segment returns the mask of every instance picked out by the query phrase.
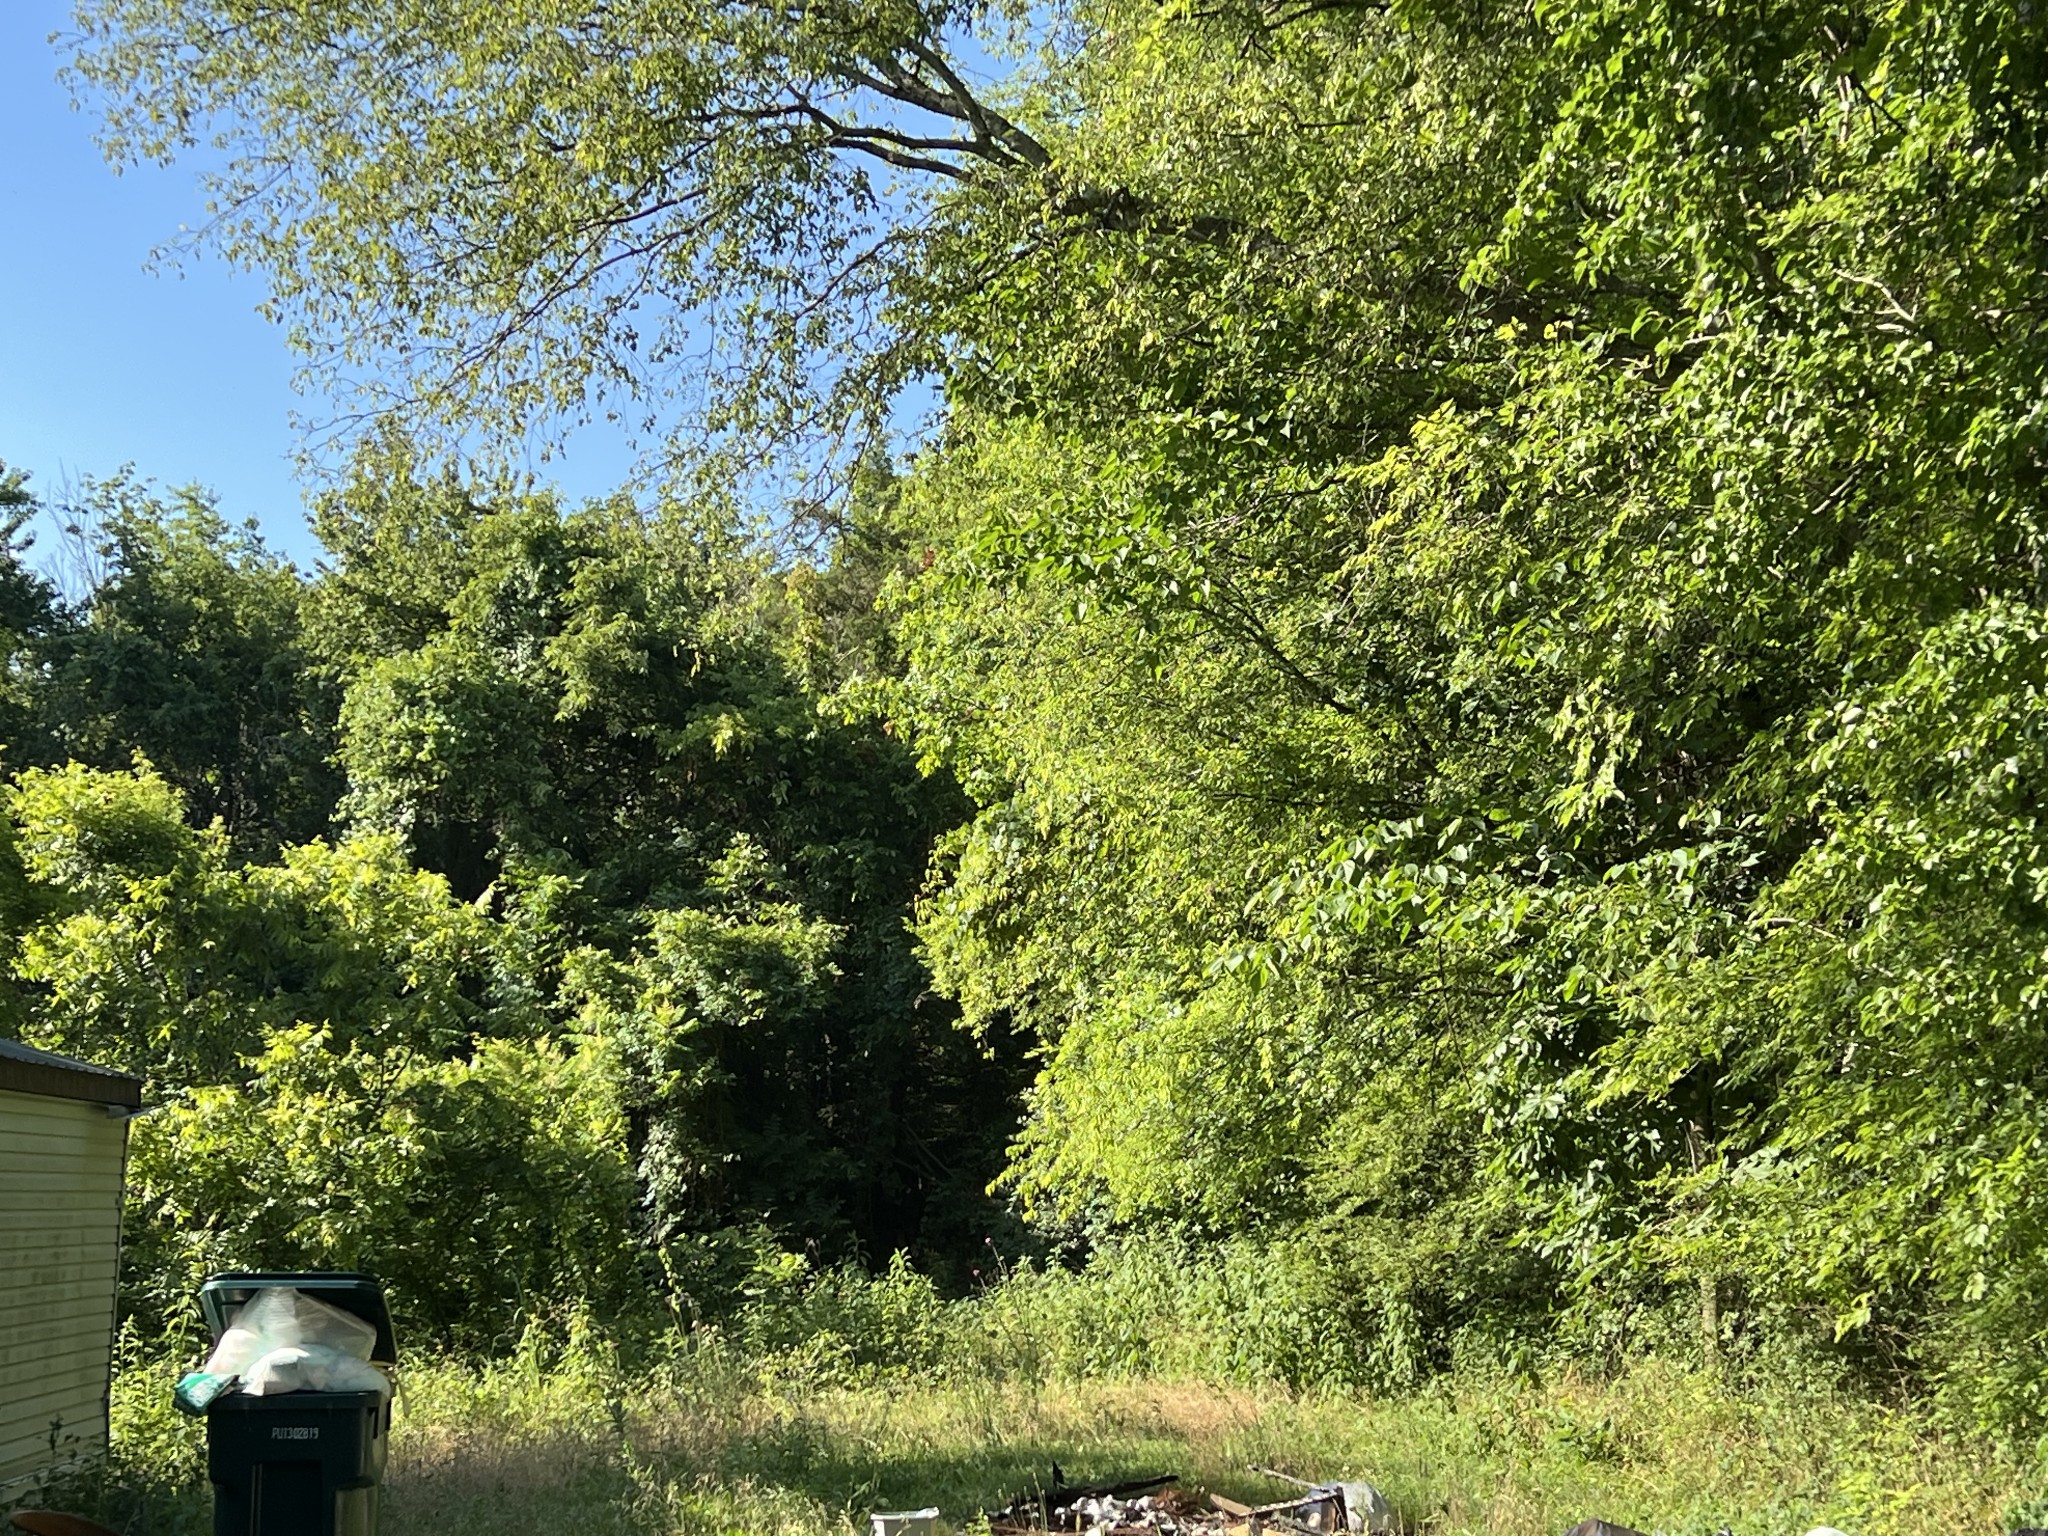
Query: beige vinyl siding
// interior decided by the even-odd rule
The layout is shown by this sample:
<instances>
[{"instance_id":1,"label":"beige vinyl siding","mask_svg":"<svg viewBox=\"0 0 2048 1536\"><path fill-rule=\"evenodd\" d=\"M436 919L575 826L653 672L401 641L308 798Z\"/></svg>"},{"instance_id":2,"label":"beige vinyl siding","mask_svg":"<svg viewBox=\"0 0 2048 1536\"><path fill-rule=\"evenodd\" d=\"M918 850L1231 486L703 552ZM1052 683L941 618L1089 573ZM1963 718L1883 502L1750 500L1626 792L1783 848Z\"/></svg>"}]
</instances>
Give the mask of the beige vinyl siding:
<instances>
[{"instance_id":1,"label":"beige vinyl siding","mask_svg":"<svg viewBox=\"0 0 2048 1536\"><path fill-rule=\"evenodd\" d=\"M0 1505L10 1484L50 1467L52 1423L57 1424L57 1461L104 1445L110 1345L115 1303L125 1126L101 1105L0 1090L0 1382Z\"/></svg>"}]
</instances>

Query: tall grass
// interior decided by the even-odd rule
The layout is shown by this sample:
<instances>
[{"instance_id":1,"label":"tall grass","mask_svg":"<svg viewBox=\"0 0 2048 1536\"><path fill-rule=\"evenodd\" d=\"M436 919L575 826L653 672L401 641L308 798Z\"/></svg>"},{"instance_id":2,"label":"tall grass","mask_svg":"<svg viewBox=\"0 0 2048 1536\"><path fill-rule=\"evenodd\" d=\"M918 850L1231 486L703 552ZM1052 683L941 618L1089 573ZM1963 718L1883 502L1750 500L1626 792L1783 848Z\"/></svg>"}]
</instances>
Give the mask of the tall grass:
<instances>
[{"instance_id":1,"label":"tall grass","mask_svg":"<svg viewBox=\"0 0 2048 1536\"><path fill-rule=\"evenodd\" d=\"M1248 1262L1172 1273L1132 1255L1112 1256L1085 1274L1025 1271L968 1300L948 1302L901 1266L874 1280L831 1274L761 1293L719 1327L622 1346L581 1319L532 1328L510 1358L486 1362L417 1358L406 1366L386 1490L385 1536L517 1536L521 1533L851 1533L872 1509L938 1504L956 1526L1046 1480L1056 1459L1072 1478L1173 1471L1193 1486L1253 1501L1279 1491L1249 1466L1378 1482L1411 1531L1446 1536L1552 1536L1588 1515L1682 1536L1791 1536L1822 1522L1861 1536L1990 1536L2033 1490L2038 1474L2022 1454L1940 1431L1907 1407L1877 1403L1823 1380L1765 1369L1710 1375L1669 1360L1645 1359L1600 1376L1560 1366L1539 1374L1467 1373L1403 1395L1284 1381L1317 1348L1337 1348L1308 1300ZM167 1536L209 1530L201 1426L170 1413L168 1389L182 1365L130 1347L115 1384L116 1453L104 1472L61 1495L122 1531Z\"/></svg>"},{"instance_id":2,"label":"tall grass","mask_svg":"<svg viewBox=\"0 0 2048 1536\"><path fill-rule=\"evenodd\" d=\"M1492 1536L1552 1536L1589 1514L1679 1536L1795 1534L1821 1522L1864 1536L1953 1536L1996 1531L2021 1475L2013 1460L1929 1431L1906 1414L1840 1398L1735 1393L1699 1374L1645 1362L1617 1379L1461 1386L1397 1400L1136 1380L1066 1382L877 1379L863 1386L769 1384L713 1351L625 1374L596 1354L473 1365L432 1361L409 1371L385 1491L387 1536L548 1536L549 1532L847 1534L873 1509L939 1504L956 1526L1047 1479L1054 1459L1074 1478L1173 1471L1191 1485L1249 1500L1276 1496L1279 1486L1246 1470L1255 1464L1311 1476L1367 1477L1384 1488L1410 1530ZM126 1531L164 1536L209 1530L197 1426L162 1409L168 1374L123 1377L120 1447L113 1468L72 1503Z\"/></svg>"},{"instance_id":3,"label":"tall grass","mask_svg":"<svg viewBox=\"0 0 2048 1536\"><path fill-rule=\"evenodd\" d=\"M1329 1302L1327 1269L1295 1259L1289 1249L1234 1242L1197 1251L1173 1242L1106 1245L1083 1271L1024 1265L964 1300L944 1302L929 1280L899 1262L877 1277L838 1271L764 1289L733 1321L727 1333L753 1359L782 1359L797 1371L853 1384L872 1372L1069 1381L1125 1379L1347 1386L1415 1376L1400 1365L1401 1343L1357 1329Z\"/></svg>"}]
</instances>

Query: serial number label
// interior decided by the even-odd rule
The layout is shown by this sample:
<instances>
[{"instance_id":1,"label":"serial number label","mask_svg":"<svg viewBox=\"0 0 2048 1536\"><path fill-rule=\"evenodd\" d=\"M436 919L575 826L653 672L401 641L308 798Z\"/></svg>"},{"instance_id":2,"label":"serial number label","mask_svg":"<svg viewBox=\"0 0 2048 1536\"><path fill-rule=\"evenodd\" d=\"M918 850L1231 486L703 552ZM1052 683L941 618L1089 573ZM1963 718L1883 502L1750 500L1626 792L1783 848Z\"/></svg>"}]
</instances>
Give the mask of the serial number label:
<instances>
[{"instance_id":1,"label":"serial number label","mask_svg":"<svg viewBox=\"0 0 2048 1536\"><path fill-rule=\"evenodd\" d=\"M319 1427L299 1426L278 1426L271 1429L272 1440L298 1441L317 1440L320 1435Z\"/></svg>"}]
</instances>

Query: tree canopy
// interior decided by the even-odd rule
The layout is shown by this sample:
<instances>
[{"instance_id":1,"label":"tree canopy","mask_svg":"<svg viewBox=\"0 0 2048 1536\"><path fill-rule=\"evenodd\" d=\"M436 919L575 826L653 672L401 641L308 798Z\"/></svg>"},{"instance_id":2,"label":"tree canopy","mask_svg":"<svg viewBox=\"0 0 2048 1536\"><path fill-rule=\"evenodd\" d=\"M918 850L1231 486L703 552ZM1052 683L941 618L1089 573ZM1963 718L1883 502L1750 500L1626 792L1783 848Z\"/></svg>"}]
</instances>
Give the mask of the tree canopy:
<instances>
[{"instance_id":1,"label":"tree canopy","mask_svg":"<svg viewBox=\"0 0 2048 1536\"><path fill-rule=\"evenodd\" d=\"M526 1314L580 1305L629 1325L718 1315L752 1266L787 1248L825 1265L910 1255L955 1281L993 1234L1020 1240L985 1188L998 1170L1018 1068L1015 1045L972 1041L928 989L905 925L934 838L959 815L956 791L875 726L820 711L818 633L857 633L863 607L834 614L840 587L871 596L879 577L841 561L795 580L683 507L644 516L622 500L583 507L421 473L394 447L371 457L319 509L328 561L310 577L276 561L193 493L165 498L135 479L85 490L106 516L83 526L104 565L76 602L24 568L13 770L0 811L5 1026L38 1044L143 1075L162 1110L136 1128L128 1299L148 1321L182 1317L184 1293L210 1267L374 1264L414 1324L443 1339L487 1346Z\"/></svg>"},{"instance_id":2,"label":"tree canopy","mask_svg":"<svg viewBox=\"0 0 2048 1536\"><path fill-rule=\"evenodd\" d=\"M1932 1381L1966 1413L2034 1422L2044 1266L2042 718L2048 24L2026 6L1886 0L1835 8L1697 0L1375 0L1032 8L360 2L255 8L222 0L85 0L73 67L105 109L115 156L164 157L215 134L233 158L215 186L221 248L264 269L312 356L388 366L390 412L427 432L474 419L507 433L622 401L714 485L758 462L846 471L827 562L748 555L765 650L721 650L699 549L617 510L400 513L387 548L333 512L334 599L394 577L347 644L338 743L354 819L410 836L465 892L586 892L613 913L589 1007L691 1017L781 1053L756 1012L808 1019L858 927L864 869L916 912L887 1016L930 985L993 1050L1020 1030L1040 1052L1005 1183L1052 1233L1314 1234L1337 1306L1383 1379L1412 1379L1467 1350L1616 1335L1693 1304L1709 1352L1771 1328L1818 1328ZM768 1067L699 1072L655 1027L616 1030L684 1109L649 1135L694 1189L719 1081L758 1096ZM930 383L939 405L915 456L883 475L875 455ZM806 617L818 593L877 595L883 617ZM841 654L804 672L800 730L785 707L791 655ZM887 767L835 778L856 741ZM909 753L966 805L903 776Z\"/></svg>"}]
</instances>

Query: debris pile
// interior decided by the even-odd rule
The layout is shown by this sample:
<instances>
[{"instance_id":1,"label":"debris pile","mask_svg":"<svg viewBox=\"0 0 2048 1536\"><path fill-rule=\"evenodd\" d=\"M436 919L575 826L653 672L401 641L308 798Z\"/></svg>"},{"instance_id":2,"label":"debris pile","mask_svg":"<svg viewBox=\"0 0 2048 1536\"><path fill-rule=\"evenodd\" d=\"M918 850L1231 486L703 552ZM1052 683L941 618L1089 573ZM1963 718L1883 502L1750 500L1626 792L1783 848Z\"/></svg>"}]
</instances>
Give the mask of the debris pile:
<instances>
[{"instance_id":1,"label":"debris pile","mask_svg":"<svg viewBox=\"0 0 2048 1536\"><path fill-rule=\"evenodd\" d=\"M1177 1476L1166 1474L1098 1484L1069 1484L1056 1462L1048 1487L1016 1496L1008 1505L986 1514L990 1536L1399 1536L1403 1526L1380 1489L1363 1480L1313 1482L1260 1466L1246 1471L1295 1486L1295 1496L1267 1504L1247 1505L1214 1493L1203 1500L1179 1488ZM905 1514L875 1515L872 1536L936 1536L936 1508ZM1592 1517L1571 1527L1563 1536L1647 1536L1641 1530ZM1845 1536L1833 1527L1816 1526L1804 1536ZM2021 1528L2010 1536L2048 1536L2048 1529ZM1732 1536L1725 1526L1717 1536Z\"/></svg>"},{"instance_id":2,"label":"debris pile","mask_svg":"<svg viewBox=\"0 0 2048 1536\"><path fill-rule=\"evenodd\" d=\"M1190 1522L1171 1513L1183 1501L1156 1497L1179 1481L1171 1473L1099 1484L1068 1485L1055 1462L1051 1487L1018 1495L1004 1508L989 1513L990 1530L1000 1536L1017 1536L1030 1532L1094 1532L1102 1536L1119 1531L1157 1531L1173 1536L1190 1527Z\"/></svg>"},{"instance_id":3,"label":"debris pile","mask_svg":"<svg viewBox=\"0 0 2048 1536\"><path fill-rule=\"evenodd\" d=\"M1166 1474L1102 1484L1067 1485L1055 1464L1051 1487L1017 1496L1009 1505L988 1515L992 1536L1032 1536L1036 1533L1075 1533L1081 1536L1266 1536L1386 1536L1396 1528L1392 1512L1380 1490L1365 1482L1313 1483L1261 1468L1249 1469L1297 1486L1299 1494L1270 1504L1248 1505L1214 1494L1204 1503L1178 1488L1178 1477Z\"/></svg>"}]
</instances>

